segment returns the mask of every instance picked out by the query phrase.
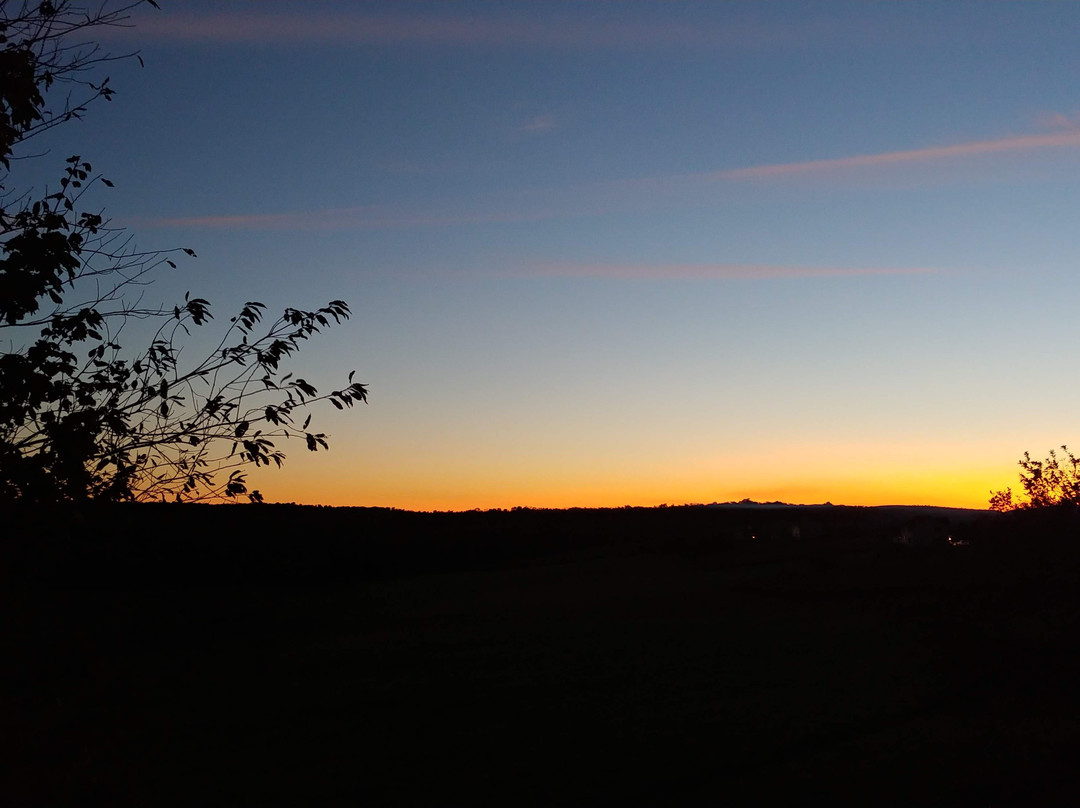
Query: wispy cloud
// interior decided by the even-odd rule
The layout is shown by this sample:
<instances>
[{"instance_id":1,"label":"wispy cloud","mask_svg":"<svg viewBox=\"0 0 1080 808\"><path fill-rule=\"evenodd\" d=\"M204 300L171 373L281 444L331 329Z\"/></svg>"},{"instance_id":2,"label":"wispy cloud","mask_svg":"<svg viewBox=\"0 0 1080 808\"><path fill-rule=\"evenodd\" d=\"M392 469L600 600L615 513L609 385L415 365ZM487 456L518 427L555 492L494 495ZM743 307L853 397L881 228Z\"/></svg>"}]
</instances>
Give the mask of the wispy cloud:
<instances>
[{"instance_id":1,"label":"wispy cloud","mask_svg":"<svg viewBox=\"0 0 1080 808\"><path fill-rule=\"evenodd\" d=\"M622 279L665 280L728 280L747 279L752 280L792 278L908 275L920 275L940 273L940 269L924 267L835 267L743 264L646 264L624 263L554 263L535 266L529 270L530 274L564 277L584 277Z\"/></svg>"},{"instance_id":2,"label":"wispy cloud","mask_svg":"<svg viewBox=\"0 0 1080 808\"><path fill-rule=\"evenodd\" d=\"M936 146L907 150L883 152L809 161L758 165L703 174L703 178L718 180L748 180L821 173L904 164L927 163L994 154L1031 152L1059 148L1074 148L1080 146L1080 127L1073 127L1065 130L1048 133L1023 135L994 139L969 141L946 146Z\"/></svg>"},{"instance_id":3,"label":"wispy cloud","mask_svg":"<svg viewBox=\"0 0 1080 808\"><path fill-rule=\"evenodd\" d=\"M1080 149L1080 123L1064 116L1055 116L1052 120L1057 130L959 142L952 144L783 163L766 163L714 170L653 175L593 182L557 189L552 188L530 192L531 196L561 199L568 208L583 212L586 205L592 204L594 214L646 207L653 208L684 204L692 200L715 201L718 188L728 186L734 189L743 183L809 179L822 183L884 183L886 187L937 184L955 179L958 175L937 169L958 168L968 162L987 177L1011 160L1014 168L1018 160L1050 152ZM893 167L933 167L935 171L886 172ZM1049 129L1051 119L1044 116L1041 120ZM980 163L970 162L978 158L989 158Z\"/></svg>"},{"instance_id":4,"label":"wispy cloud","mask_svg":"<svg viewBox=\"0 0 1080 808\"><path fill-rule=\"evenodd\" d=\"M459 214L420 213L416 214L390 212L379 206L364 206L360 207L279 213L146 218L133 218L126 220L125 224L146 229L170 229L251 230L324 231L348 229L362 230L404 229L536 220L550 218L555 214L540 211L536 212L471 212Z\"/></svg>"},{"instance_id":5,"label":"wispy cloud","mask_svg":"<svg viewBox=\"0 0 1080 808\"><path fill-rule=\"evenodd\" d=\"M1075 114L1071 116L1060 112L1046 112L1036 117L1037 124L1043 128L1048 129L1075 129L1080 123L1080 117Z\"/></svg>"},{"instance_id":6,"label":"wispy cloud","mask_svg":"<svg viewBox=\"0 0 1080 808\"><path fill-rule=\"evenodd\" d=\"M520 132L533 133L537 133L549 131L556 128L556 119L551 115L539 115L529 120L520 127Z\"/></svg>"},{"instance_id":7,"label":"wispy cloud","mask_svg":"<svg viewBox=\"0 0 1080 808\"><path fill-rule=\"evenodd\" d=\"M686 204L693 200L715 200L715 188L727 184L812 177L848 181L854 176L874 177L873 170L895 166L946 165L972 158L1028 154L1080 147L1080 126L1074 125L1057 131L969 141L954 144L788 163L771 163L714 171L662 175L517 191L501 190L482 200L472 199L463 204L448 203L428 210L402 210L379 205L294 212L176 217L130 220L141 227L253 230L367 230L419 228L588 217ZM523 124L521 132L544 132L557 125L552 116L540 115ZM918 183L928 181L925 175L912 175ZM941 173L935 173L930 181L938 181Z\"/></svg>"}]
</instances>

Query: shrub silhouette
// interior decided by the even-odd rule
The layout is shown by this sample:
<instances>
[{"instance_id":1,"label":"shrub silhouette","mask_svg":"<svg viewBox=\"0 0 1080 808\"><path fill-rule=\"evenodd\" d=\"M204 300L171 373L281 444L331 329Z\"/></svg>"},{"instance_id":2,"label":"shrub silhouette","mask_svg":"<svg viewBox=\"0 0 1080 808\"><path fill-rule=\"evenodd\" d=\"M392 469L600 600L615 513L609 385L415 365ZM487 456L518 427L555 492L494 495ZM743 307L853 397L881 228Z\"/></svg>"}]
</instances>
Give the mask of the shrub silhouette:
<instances>
[{"instance_id":1,"label":"shrub silhouette","mask_svg":"<svg viewBox=\"0 0 1080 808\"><path fill-rule=\"evenodd\" d=\"M46 502L81 500L213 499L243 495L261 502L259 491L248 492L243 467L281 464L285 456L274 443L277 438L300 438L311 451L328 447L326 434L309 431L311 405L326 400L339 409L367 400L367 388L349 376L345 387L322 395L306 380L282 373L281 364L314 334L349 317L349 306L339 299L315 310L288 308L267 326L262 302L247 302L231 321L216 348L199 361L180 361L183 338L212 320L209 301L188 294L176 306L143 306L141 296L154 271L196 254L191 249L139 252L126 231L114 227L83 200L89 190L113 186L78 155L67 158L54 188L12 188L11 162L27 141L42 132L81 117L92 102L113 97L108 78L95 78L100 68L113 59L83 37L101 27L122 24L137 2L78 3L74 2L0 3L0 339L8 349L0 354L0 501ZM124 325L134 319L158 323L145 349L130 352L119 343Z\"/></svg>"},{"instance_id":2,"label":"shrub silhouette","mask_svg":"<svg viewBox=\"0 0 1080 808\"><path fill-rule=\"evenodd\" d=\"M1020 481L1024 498L1015 499L1012 490L1008 488L992 493L989 504L991 510L1002 511L1051 507L1064 504L1080 505L1080 460L1063 444L1060 457L1055 450L1051 450L1045 460L1034 460L1027 451L1019 462L1021 468Z\"/></svg>"}]
</instances>

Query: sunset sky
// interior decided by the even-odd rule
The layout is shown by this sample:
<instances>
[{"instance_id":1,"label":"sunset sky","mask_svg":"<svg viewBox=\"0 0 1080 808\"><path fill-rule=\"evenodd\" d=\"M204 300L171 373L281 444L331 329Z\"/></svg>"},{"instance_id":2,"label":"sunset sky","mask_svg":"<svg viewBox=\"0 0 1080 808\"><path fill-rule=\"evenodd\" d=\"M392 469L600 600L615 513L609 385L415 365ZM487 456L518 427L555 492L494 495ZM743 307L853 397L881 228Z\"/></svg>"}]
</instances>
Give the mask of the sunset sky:
<instances>
[{"instance_id":1,"label":"sunset sky","mask_svg":"<svg viewBox=\"0 0 1080 808\"><path fill-rule=\"evenodd\" d=\"M342 297L355 317L312 343L293 367L323 389L341 385L350 370L370 386L370 404L349 412L318 410L312 424L332 437L328 454L285 443L286 468L250 475L267 500L434 509L644 505L753 499L807 503L985 505L991 489L1014 484L1017 458L1078 439L1077 307L1080 291L1080 5L1069 3L617 3L164 2L103 39L111 52L139 49L143 59L109 67L117 97L43 143L57 162L79 152L116 183L100 203L146 247L191 246L200 256L150 286L146 296L170 303L186 291L212 300L219 323L246 300L308 308Z\"/></svg>"}]
</instances>

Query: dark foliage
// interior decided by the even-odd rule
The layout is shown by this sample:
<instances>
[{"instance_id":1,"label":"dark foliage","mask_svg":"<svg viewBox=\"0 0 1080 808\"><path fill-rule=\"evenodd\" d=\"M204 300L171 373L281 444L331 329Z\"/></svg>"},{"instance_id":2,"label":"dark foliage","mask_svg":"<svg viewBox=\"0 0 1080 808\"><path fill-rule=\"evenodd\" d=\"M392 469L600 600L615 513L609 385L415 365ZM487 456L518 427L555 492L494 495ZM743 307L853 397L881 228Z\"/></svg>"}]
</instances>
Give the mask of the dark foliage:
<instances>
[{"instance_id":1,"label":"dark foliage","mask_svg":"<svg viewBox=\"0 0 1080 808\"><path fill-rule=\"evenodd\" d=\"M1060 506L1080 506L1080 460L1063 444L1060 457L1055 450L1051 450L1045 460L1034 460L1027 451L1020 461L1020 483L1023 490L1023 497L1015 500L1011 488L991 493L990 508L996 511L1007 511Z\"/></svg>"},{"instance_id":2,"label":"dark foliage","mask_svg":"<svg viewBox=\"0 0 1080 808\"><path fill-rule=\"evenodd\" d=\"M183 338L212 320L209 301L189 294L175 306L144 306L141 298L154 270L176 266L177 255L196 256L191 249L139 252L126 232L113 226L83 198L91 188L113 186L78 154L67 158L56 185L42 190L12 188L11 166L23 144L43 131L81 117L92 102L113 97L108 77L97 79L98 68L114 59L84 39L98 27L124 24L137 2L60 2L0 3L0 337L6 348L0 355L0 501L42 502L96 500L216 499L244 494L260 502L259 492L247 490L243 467L283 463L277 438L300 438L311 452L328 446L326 434L310 431L310 405L327 400L340 410L366 398L366 387L349 377L345 387L322 395L307 380L283 372L282 364L313 335L350 317L349 305L339 299L315 310L288 308L267 326L262 302L248 302L231 322L214 350L199 361L180 361ZM144 350L128 351L119 342L125 324L134 319L158 324Z\"/></svg>"}]
</instances>

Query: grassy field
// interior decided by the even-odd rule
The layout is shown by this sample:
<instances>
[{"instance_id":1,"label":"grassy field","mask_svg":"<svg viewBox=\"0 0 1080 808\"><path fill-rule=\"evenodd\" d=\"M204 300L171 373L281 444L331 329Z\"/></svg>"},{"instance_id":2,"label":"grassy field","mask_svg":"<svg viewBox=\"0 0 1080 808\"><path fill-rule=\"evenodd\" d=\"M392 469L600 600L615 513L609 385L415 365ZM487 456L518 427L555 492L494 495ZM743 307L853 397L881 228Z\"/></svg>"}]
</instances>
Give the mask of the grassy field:
<instances>
[{"instance_id":1,"label":"grassy field","mask_svg":"<svg viewBox=\"0 0 1080 808\"><path fill-rule=\"evenodd\" d=\"M1042 804L1074 801L1080 790L1075 764L1080 728L1077 555L1068 544L1024 553L1000 544L910 551L886 544L713 546L666 541L561 549L520 558L442 565L444 569L281 583L150 580L125 586L74 580L8 586L3 595L4 802L11 805L268 803L433 804L622 804L633 798L666 805L821 798L876 804ZM411 538L410 552L422 552L422 536Z\"/></svg>"}]
</instances>

